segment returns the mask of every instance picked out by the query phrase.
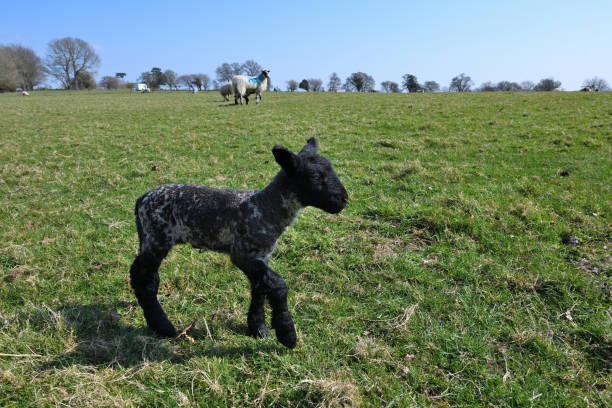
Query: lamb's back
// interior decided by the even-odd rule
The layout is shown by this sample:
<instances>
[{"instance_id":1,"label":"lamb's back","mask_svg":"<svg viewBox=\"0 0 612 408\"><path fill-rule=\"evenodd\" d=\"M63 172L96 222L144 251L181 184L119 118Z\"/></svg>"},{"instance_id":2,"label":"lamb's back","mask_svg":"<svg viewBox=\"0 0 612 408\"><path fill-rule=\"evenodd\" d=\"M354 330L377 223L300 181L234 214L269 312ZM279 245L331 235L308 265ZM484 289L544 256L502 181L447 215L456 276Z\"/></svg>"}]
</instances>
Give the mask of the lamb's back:
<instances>
[{"instance_id":1,"label":"lamb's back","mask_svg":"<svg viewBox=\"0 0 612 408\"><path fill-rule=\"evenodd\" d=\"M191 243L195 248L212 249L225 252L229 251L233 238L232 236L240 204L249 199L256 191L250 190L226 189L217 189L204 186L188 184L172 184L153 189L138 199L137 213L144 227L157 234L161 233L167 236L171 244L184 243Z\"/></svg>"}]
</instances>

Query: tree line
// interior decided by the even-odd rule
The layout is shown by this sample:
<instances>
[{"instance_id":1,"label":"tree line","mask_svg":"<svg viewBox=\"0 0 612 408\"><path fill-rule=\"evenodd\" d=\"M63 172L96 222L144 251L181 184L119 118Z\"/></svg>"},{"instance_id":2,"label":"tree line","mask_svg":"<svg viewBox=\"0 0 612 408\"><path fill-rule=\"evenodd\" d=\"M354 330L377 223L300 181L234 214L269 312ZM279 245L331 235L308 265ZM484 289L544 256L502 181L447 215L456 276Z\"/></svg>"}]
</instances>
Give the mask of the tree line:
<instances>
[{"instance_id":1,"label":"tree line","mask_svg":"<svg viewBox=\"0 0 612 408\"><path fill-rule=\"evenodd\" d=\"M431 80L420 83L415 75L409 74L403 75L401 83L390 81L383 81L380 85L380 91L387 93L398 93L405 91L410 93L421 92L467 92L476 91L480 92L503 91L553 91L561 88L561 82L551 78L543 78L536 84L531 81L524 81L520 83L507 81L500 81L496 83L488 81L475 88L471 77L462 73L452 78L448 86L443 88L435 81ZM339 76L334 72L330 76L327 88L327 92L336 92L342 90L346 92L378 92L375 88L375 80L370 76L362 72L352 73L343 84ZM322 79L304 79L300 82L293 80L286 81L287 91L293 92L299 89L316 92L325 90L322 86ZM594 77L583 81L582 87L594 91L608 91L612 90L604 78Z\"/></svg>"},{"instance_id":2,"label":"tree line","mask_svg":"<svg viewBox=\"0 0 612 408\"><path fill-rule=\"evenodd\" d=\"M43 83L47 76L53 77L65 89L93 89L99 86L106 89L131 88L134 84L124 80L127 74L119 71L113 76L103 76L97 84L93 76L102 61L90 44L78 38L66 37L61 39L54 39L48 43L46 57L42 59L31 49L18 45L0 46L0 91L31 90ZM503 81L495 83L488 81L475 88L470 76L462 73L452 78L448 86L442 87L436 81L430 80L420 83L414 74L404 74L399 84L389 80L381 82L380 91L388 93L412 92L463 92L478 91L482 92L499 91L552 91L561 87L561 82L551 78L541 79L537 84L530 81L517 82ZM174 70L155 67L138 75L138 81L146 83L149 88L156 89L166 86L171 90L183 87L194 90L202 90L217 89L236 75L245 75L256 76L263 70L262 65L252 60L248 60L242 63L223 63L215 69L216 79L212 80L207 74L200 73L178 75ZM300 81L290 80L286 82L286 90L292 92L300 89L310 92L377 92L374 78L363 72L354 72L343 81L335 71L330 76L326 87L320 78L308 78ZM610 91L610 87L604 79L597 77L585 79L582 85L584 89L596 91ZM269 89L273 86L268 80ZM275 87L275 91L281 90Z\"/></svg>"}]
</instances>

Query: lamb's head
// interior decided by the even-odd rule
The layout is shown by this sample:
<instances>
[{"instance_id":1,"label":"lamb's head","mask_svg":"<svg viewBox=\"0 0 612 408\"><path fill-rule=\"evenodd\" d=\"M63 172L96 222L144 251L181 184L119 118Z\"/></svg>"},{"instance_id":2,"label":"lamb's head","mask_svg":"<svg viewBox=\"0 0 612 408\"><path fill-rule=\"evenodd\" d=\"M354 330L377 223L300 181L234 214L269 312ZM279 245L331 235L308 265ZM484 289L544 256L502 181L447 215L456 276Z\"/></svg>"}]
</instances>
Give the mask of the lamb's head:
<instances>
[{"instance_id":1,"label":"lamb's head","mask_svg":"<svg viewBox=\"0 0 612 408\"><path fill-rule=\"evenodd\" d=\"M267 70L262 70L261 74L261 78L262 80L265 79L269 79L269 72L271 71Z\"/></svg>"},{"instance_id":2,"label":"lamb's head","mask_svg":"<svg viewBox=\"0 0 612 408\"><path fill-rule=\"evenodd\" d=\"M348 200L348 194L334 170L330 160L317 154L318 144L316 138L310 138L304 148L296 155L283 146L274 146L273 151L274 157L288 177L291 190L297 195L298 199L303 206L313 206L330 213L338 213L346 207Z\"/></svg>"}]
</instances>

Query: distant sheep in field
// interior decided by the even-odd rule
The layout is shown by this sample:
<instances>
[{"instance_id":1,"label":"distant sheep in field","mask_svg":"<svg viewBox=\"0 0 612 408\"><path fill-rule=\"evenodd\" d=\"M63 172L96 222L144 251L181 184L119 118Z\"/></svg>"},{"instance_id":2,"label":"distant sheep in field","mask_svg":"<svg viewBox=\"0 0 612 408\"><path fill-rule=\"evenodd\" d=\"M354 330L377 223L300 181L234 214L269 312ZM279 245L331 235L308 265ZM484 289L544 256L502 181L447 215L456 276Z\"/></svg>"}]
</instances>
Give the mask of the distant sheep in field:
<instances>
[{"instance_id":1,"label":"distant sheep in field","mask_svg":"<svg viewBox=\"0 0 612 408\"><path fill-rule=\"evenodd\" d=\"M317 154L318 142L312 137L297 155L282 146L274 146L272 152L281 169L270 183L262 190L215 189L196 185L176 184L163 186L148 192L137 199L135 209L136 225L140 243L139 253L130 269L131 284L149 327L159 335L169 337L177 334L157 299L159 284L158 268L174 244L189 243L195 248L212 250L230 255L231 262L244 272L251 284L251 301L247 319L248 334L255 337L267 337L267 331L264 306L266 298L272 309L272 324L279 342L290 348L295 347L297 339L293 321L287 306L287 287L284 279L269 268L268 262L278 240L304 207L312 206L333 214L344 210L349 197L328 159Z\"/></svg>"},{"instance_id":2,"label":"distant sheep in field","mask_svg":"<svg viewBox=\"0 0 612 408\"><path fill-rule=\"evenodd\" d=\"M22 91L21 95L24 96L30 96L30 94L26 91Z\"/></svg>"},{"instance_id":3,"label":"distant sheep in field","mask_svg":"<svg viewBox=\"0 0 612 408\"><path fill-rule=\"evenodd\" d=\"M229 101L229 96L233 94L233 88L232 83L225 83L219 90L220 94L222 95L225 101Z\"/></svg>"},{"instance_id":4,"label":"distant sheep in field","mask_svg":"<svg viewBox=\"0 0 612 408\"><path fill-rule=\"evenodd\" d=\"M262 73L255 77L250 77L242 75L237 75L232 78L232 86L236 104L240 101L241 106L243 97L246 101L247 106L248 104L248 96L254 92L256 95L256 104L259 104L261 97L261 93L267 90L269 77L269 70L263 70Z\"/></svg>"}]
</instances>

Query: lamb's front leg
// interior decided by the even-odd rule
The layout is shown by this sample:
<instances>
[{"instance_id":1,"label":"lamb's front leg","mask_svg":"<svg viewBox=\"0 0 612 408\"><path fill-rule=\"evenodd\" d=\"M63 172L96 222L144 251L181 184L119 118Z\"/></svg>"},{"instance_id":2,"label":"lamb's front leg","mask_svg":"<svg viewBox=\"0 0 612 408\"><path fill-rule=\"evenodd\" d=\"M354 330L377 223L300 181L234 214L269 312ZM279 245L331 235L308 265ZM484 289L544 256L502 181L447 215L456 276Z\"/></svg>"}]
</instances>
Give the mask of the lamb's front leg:
<instances>
[{"instance_id":1,"label":"lamb's front leg","mask_svg":"<svg viewBox=\"0 0 612 408\"><path fill-rule=\"evenodd\" d=\"M263 279L268 289L267 295L272 309L272 326L275 330L278 341L290 348L295 348L297 339L293 321L287 306L287 287L284 279L274 272L268 267L267 272Z\"/></svg>"},{"instance_id":2,"label":"lamb's front leg","mask_svg":"<svg viewBox=\"0 0 612 408\"><path fill-rule=\"evenodd\" d=\"M240 255L232 255L232 262L246 274L251 284L252 298L247 321L250 335L264 337L268 334L265 322L264 299L268 297L272 310L272 324L279 342L290 348L294 348L296 344L296 336L294 324L287 307L287 287L284 279L272 271L264 261L258 258L245 257Z\"/></svg>"}]
</instances>

